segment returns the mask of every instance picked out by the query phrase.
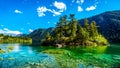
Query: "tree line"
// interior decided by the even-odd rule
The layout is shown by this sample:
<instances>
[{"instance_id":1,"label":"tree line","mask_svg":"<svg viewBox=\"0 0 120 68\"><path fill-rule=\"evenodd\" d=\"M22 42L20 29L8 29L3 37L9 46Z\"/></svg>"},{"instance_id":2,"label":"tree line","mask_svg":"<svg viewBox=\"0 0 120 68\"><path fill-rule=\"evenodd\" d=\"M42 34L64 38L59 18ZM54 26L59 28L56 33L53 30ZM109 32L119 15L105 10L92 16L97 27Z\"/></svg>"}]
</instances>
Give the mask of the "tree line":
<instances>
[{"instance_id":1,"label":"tree line","mask_svg":"<svg viewBox=\"0 0 120 68\"><path fill-rule=\"evenodd\" d=\"M28 37L22 37L12 36L1 34L0 35L0 43L32 43L32 39Z\"/></svg>"}]
</instances>

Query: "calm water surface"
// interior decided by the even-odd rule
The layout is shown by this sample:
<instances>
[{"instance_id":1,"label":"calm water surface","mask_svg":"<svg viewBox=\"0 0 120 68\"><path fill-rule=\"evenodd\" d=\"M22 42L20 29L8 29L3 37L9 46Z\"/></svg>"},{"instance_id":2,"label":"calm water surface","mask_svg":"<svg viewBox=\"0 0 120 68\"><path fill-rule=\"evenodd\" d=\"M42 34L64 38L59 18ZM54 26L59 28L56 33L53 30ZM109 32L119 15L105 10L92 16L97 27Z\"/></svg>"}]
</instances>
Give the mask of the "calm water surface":
<instances>
[{"instance_id":1,"label":"calm water surface","mask_svg":"<svg viewBox=\"0 0 120 68\"><path fill-rule=\"evenodd\" d=\"M8 47L12 45L13 47L14 45L14 49L12 51L8 51L2 54L0 54L0 68L39 68L40 65L42 68L44 68L44 66L42 67L42 65L47 64L48 64L50 68L56 68L58 64L58 62L57 64L54 56L51 56L44 53L41 53L41 52L43 49L44 48L39 46L41 45L32 46L34 45L22 44L0 44L0 48L3 48L1 49L6 50ZM90 47L84 47L80 48L79 53L80 53L83 60L89 59L86 57L93 55L91 56L96 58L95 59L91 59L91 58L88 60L93 60L97 59L96 60L95 62L100 64L102 66L104 64L114 64L110 66L119 67L120 63L120 44L111 44L110 46L106 47L107 46L98 47L94 48L94 49ZM103 59L104 61L104 62L102 61ZM99 62L100 60L102 62ZM68 50L70 50L69 48ZM99 61L97 61L98 59ZM83 67L84 68L84 64Z\"/></svg>"}]
</instances>

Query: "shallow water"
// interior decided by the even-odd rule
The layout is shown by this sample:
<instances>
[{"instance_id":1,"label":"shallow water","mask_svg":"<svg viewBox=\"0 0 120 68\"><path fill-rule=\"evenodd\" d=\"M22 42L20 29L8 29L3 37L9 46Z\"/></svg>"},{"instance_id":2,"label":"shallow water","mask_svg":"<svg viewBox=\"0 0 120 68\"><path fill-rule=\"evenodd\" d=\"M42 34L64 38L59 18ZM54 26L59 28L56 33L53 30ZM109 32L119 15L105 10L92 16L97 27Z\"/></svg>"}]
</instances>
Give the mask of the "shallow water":
<instances>
[{"instance_id":1,"label":"shallow water","mask_svg":"<svg viewBox=\"0 0 120 68\"><path fill-rule=\"evenodd\" d=\"M2 54L0 54L0 68L38 68L44 66L44 64L47 64L52 66L50 67L55 67L55 62L54 64L55 60L53 56L49 56L46 54L41 53L39 52L40 50L40 46L35 46L35 47L27 45L28 44L0 44L0 48L4 49L5 50L8 48L6 47L13 46L14 46L14 49L8 52L6 52Z\"/></svg>"},{"instance_id":2,"label":"shallow water","mask_svg":"<svg viewBox=\"0 0 120 68\"><path fill-rule=\"evenodd\" d=\"M55 57L44 53L41 53L41 52L43 49L43 47L41 47L38 45L35 46L27 44L0 44L0 48L4 49L5 51L6 49L7 48L12 45L13 47L14 45L14 49L10 51L6 51L5 53L1 54L0 55L0 68L58 68L56 67L60 68L59 64L56 62ZM70 48L67 49L67 50L75 52L77 52L76 55L76 57L79 53L80 55L79 59L80 57L85 63L81 64L81 63L76 67L80 68L84 68L86 65L86 63L87 63L91 64L87 67L93 68L97 65L99 66L97 67L102 67L102 66L107 68L114 67L112 68L117 67L119 67L120 65L120 44L111 44L111 45L107 47L107 46L91 47L87 47L75 48L75 50L74 50ZM45 46L44 48L46 49Z\"/></svg>"}]
</instances>

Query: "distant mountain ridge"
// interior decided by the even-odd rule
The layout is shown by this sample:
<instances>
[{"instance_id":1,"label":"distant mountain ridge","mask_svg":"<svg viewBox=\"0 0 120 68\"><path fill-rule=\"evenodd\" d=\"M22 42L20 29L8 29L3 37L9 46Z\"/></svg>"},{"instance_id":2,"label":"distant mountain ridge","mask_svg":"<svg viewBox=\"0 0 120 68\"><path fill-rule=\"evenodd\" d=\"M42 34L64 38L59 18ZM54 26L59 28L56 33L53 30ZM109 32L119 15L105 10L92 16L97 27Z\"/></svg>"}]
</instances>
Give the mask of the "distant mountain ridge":
<instances>
[{"instance_id":1,"label":"distant mountain ridge","mask_svg":"<svg viewBox=\"0 0 120 68\"><path fill-rule=\"evenodd\" d=\"M100 33L104 36L111 42L119 42L120 40L120 10L115 10L117 11L110 11L102 13L98 15L87 18L89 21L90 22L94 20L95 22L96 20L96 22L99 27L100 28L98 28ZM84 19L82 19L78 21L80 22L78 23L83 24Z\"/></svg>"},{"instance_id":2,"label":"distant mountain ridge","mask_svg":"<svg viewBox=\"0 0 120 68\"><path fill-rule=\"evenodd\" d=\"M47 32L52 33L54 29L55 28L50 27L52 28L44 29L39 28L41 29L37 29L30 33L28 36L33 39L33 43L35 41L36 42L40 42L40 40L44 38L46 36Z\"/></svg>"},{"instance_id":3,"label":"distant mountain ridge","mask_svg":"<svg viewBox=\"0 0 120 68\"><path fill-rule=\"evenodd\" d=\"M117 11L110 11L99 14L91 17L87 18L89 21L90 22L94 20L95 22L96 20L96 24L100 27L98 29L100 33L104 36L111 42L119 42L120 40L120 10L115 10ZM47 32L48 32L52 33L54 29L55 28L49 28L47 29L38 29L34 31L27 36L31 37L34 41L39 41L44 38ZM81 24L83 24L84 20L85 19L82 19L77 21Z\"/></svg>"},{"instance_id":4,"label":"distant mountain ridge","mask_svg":"<svg viewBox=\"0 0 120 68\"><path fill-rule=\"evenodd\" d=\"M15 36L19 37L24 37L28 35L26 34L19 34Z\"/></svg>"}]
</instances>

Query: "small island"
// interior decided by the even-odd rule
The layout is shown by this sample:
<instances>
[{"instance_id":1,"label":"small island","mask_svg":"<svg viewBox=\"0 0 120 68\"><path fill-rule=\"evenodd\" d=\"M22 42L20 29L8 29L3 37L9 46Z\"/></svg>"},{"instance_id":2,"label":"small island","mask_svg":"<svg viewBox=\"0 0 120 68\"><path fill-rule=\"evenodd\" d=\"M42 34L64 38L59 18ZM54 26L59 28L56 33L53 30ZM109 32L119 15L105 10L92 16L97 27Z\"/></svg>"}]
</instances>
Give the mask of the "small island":
<instances>
[{"instance_id":1,"label":"small island","mask_svg":"<svg viewBox=\"0 0 120 68\"><path fill-rule=\"evenodd\" d=\"M47 33L45 38L41 40L42 45L52 45L56 46L57 45L58 47L71 46L71 45L78 46L94 46L103 45L107 45L109 44L106 38L99 33L98 30L98 26L97 26L95 21L92 21L90 24L87 19L84 19L84 23L80 25L78 22L78 20L76 19L74 14L70 14L69 18L67 15L65 15L60 17L59 22L57 22L56 26L53 32L51 33L47 32L49 33Z\"/></svg>"}]
</instances>

